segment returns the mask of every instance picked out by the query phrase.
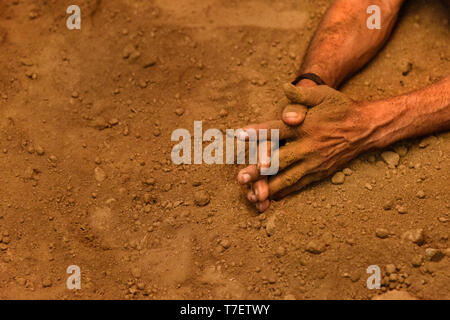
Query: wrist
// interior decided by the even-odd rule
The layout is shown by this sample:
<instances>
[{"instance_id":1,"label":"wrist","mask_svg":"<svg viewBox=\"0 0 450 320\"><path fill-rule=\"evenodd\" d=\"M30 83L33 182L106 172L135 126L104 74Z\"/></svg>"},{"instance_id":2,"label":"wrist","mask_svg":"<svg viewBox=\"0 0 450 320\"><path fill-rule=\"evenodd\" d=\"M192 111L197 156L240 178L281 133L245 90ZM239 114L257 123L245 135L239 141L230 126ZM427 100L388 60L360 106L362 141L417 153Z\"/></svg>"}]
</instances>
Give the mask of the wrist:
<instances>
[{"instance_id":1,"label":"wrist","mask_svg":"<svg viewBox=\"0 0 450 320\"><path fill-rule=\"evenodd\" d=\"M299 81L296 85L296 86L301 87L314 87L318 85L313 81L309 79L303 79Z\"/></svg>"},{"instance_id":2,"label":"wrist","mask_svg":"<svg viewBox=\"0 0 450 320\"><path fill-rule=\"evenodd\" d=\"M397 135L401 129L401 118L403 113L402 106L398 105L394 106L387 100L379 100L381 101L363 103L360 107L361 109L361 121L365 123L369 133L367 137L367 149L378 148L383 148L398 140Z\"/></svg>"}]
</instances>

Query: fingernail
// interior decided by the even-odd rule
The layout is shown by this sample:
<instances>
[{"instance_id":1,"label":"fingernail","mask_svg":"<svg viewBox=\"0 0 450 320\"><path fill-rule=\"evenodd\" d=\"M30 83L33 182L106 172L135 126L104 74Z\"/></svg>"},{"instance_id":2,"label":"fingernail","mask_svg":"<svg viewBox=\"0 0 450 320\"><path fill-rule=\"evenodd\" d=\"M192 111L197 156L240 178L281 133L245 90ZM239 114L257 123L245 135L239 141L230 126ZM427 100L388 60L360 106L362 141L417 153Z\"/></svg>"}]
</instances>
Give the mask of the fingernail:
<instances>
[{"instance_id":1,"label":"fingernail","mask_svg":"<svg viewBox=\"0 0 450 320\"><path fill-rule=\"evenodd\" d=\"M256 202L257 200L255 195L254 194L250 194L249 196L249 200L252 202Z\"/></svg>"},{"instance_id":2,"label":"fingernail","mask_svg":"<svg viewBox=\"0 0 450 320\"><path fill-rule=\"evenodd\" d=\"M298 113L294 112L288 112L284 114L284 117L287 118L296 118L298 117Z\"/></svg>"},{"instance_id":3,"label":"fingernail","mask_svg":"<svg viewBox=\"0 0 450 320\"><path fill-rule=\"evenodd\" d=\"M255 191L254 192L257 199L259 198L258 195L259 197L259 192L257 188L253 190Z\"/></svg>"},{"instance_id":4,"label":"fingernail","mask_svg":"<svg viewBox=\"0 0 450 320\"><path fill-rule=\"evenodd\" d=\"M240 183L241 182L243 184L245 184L249 182L251 177L250 176L249 174L245 174L241 175Z\"/></svg>"}]
</instances>

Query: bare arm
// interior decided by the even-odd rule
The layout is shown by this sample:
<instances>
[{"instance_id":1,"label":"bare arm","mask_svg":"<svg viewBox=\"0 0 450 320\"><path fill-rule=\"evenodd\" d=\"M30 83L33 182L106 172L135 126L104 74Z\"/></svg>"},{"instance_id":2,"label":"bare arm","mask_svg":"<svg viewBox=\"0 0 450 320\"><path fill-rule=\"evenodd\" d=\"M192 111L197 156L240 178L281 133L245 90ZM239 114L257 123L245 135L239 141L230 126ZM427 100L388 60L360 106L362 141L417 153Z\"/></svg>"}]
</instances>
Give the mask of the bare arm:
<instances>
[{"instance_id":1,"label":"bare arm","mask_svg":"<svg viewBox=\"0 0 450 320\"><path fill-rule=\"evenodd\" d=\"M404 0L336 0L326 13L310 43L300 70L300 74L313 73L319 76L330 87L336 88L348 77L357 71L375 56L378 51L384 44L390 35L397 18L401 6ZM290 104L284 108L282 119L287 125L296 126L302 123L306 115L306 106ZM381 23L380 29L368 29L367 24L368 15L367 8L371 5L376 5L380 7ZM317 84L310 80L304 79L296 85L300 87L313 87Z\"/></svg>"},{"instance_id":2,"label":"bare arm","mask_svg":"<svg viewBox=\"0 0 450 320\"><path fill-rule=\"evenodd\" d=\"M447 77L436 83L426 88L403 95L387 99L374 102L369 104L368 116L370 120L376 127L370 142L371 147L385 147L395 142L403 139L426 135L435 132L450 130L450 76Z\"/></svg>"},{"instance_id":3,"label":"bare arm","mask_svg":"<svg viewBox=\"0 0 450 320\"><path fill-rule=\"evenodd\" d=\"M327 85L335 88L341 84L343 80L358 70L373 58L389 37L397 18L399 10L404 0L336 0L324 16L310 44L299 73L314 73L320 76ZM376 5L380 7L381 15L381 29L368 29L367 24L368 15L367 8L371 5ZM311 81L304 80L299 83L300 86L309 86L315 84Z\"/></svg>"}]
</instances>

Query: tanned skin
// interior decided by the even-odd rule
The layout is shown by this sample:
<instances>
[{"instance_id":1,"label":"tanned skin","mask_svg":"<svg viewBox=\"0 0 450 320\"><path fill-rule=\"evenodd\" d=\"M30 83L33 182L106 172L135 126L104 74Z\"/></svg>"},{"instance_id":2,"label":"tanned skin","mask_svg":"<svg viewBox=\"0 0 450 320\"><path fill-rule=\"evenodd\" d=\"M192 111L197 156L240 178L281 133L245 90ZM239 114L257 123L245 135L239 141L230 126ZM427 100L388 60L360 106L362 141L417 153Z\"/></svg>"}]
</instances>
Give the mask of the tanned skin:
<instances>
[{"instance_id":1,"label":"tanned skin","mask_svg":"<svg viewBox=\"0 0 450 320\"><path fill-rule=\"evenodd\" d=\"M430 87L397 97L371 102L356 102L335 90L342 82L372 59L388 39L397 19L403 0L337 0L327 11L310 44L299 73L315 73L328 85L319 87L311 80L301 80L296 87L287 84L284 89L290 102L283 111L282 119L250 126L243 129L280 129L280 139L288 139L288 143L279 149L280 170L277 175L268 178L260 175L260 165L253 165L241 170L238 175L239 183L250 186L247 198L261 212L266 210L270 204L269 198L278 199L298 190L313 182L327 177L361 153L374 148L382 148L402 139L410 138L450 129L450 77L448 76ZM369 5L378 5L381 10L381 29L368 29L366 25L367 15L366 10Z\"/></svg>"}]
</instances>

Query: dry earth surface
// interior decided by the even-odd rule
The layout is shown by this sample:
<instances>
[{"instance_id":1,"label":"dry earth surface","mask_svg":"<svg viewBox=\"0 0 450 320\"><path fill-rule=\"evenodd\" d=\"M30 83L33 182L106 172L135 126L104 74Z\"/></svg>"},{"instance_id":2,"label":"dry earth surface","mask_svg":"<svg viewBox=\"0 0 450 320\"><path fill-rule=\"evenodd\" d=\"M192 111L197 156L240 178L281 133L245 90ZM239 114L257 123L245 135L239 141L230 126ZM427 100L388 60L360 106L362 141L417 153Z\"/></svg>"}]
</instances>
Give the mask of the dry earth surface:
<instances>
[{"instance_id":1,"label":"dry earth surface","mask_svg":"<svg viewBox=\"0 0 450 320\"><path fill-rule=\"evenodd\" d=\"M391 290L387 298L449 299L450 133L443 133L423 139L404 141L384 150L374 150L348 164L343 184L334 184L328 179L272 205L266 213L259 215L246 201L243 191L235 181L238 165L174 165L171 161L171 132L177 128L193 129L193 120L203 120L203 128L235 128L278 116L277 102L282 96L281 84L293 79L312 34L331 0L96 0L76 0L82 11L82 30L66 29L66 9L72 0L1 0L0 5L0 185L0 299L371 299ZM356 100L374 100L425 87L450 73L448 10L438 1L411 0L405 4L391 40L373 62L340 89ZM81 268L82 290L71 291L66 288L67 266L77 265ZM379 265L382 271L382 290L368 290L366 285L368 265ZM394 151L400 159L389 168L381 155L385 151Z\"/></svg>"}]
</instances>

